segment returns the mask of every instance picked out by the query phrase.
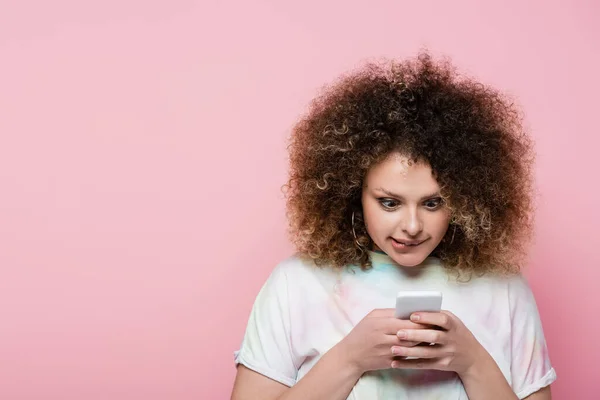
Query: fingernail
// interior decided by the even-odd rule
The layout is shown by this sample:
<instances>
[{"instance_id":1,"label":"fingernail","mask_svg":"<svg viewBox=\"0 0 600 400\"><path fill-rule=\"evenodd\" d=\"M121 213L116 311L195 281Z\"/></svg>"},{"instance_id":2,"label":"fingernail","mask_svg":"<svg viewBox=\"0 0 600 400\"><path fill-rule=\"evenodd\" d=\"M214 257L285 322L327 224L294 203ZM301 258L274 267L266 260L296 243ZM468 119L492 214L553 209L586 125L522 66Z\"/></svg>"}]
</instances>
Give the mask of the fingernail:
<instances>
[{"instance_id":1,"label":"fingernail","mask_svg":"<svg viewBox=\"0 0 600 400\"><path fill-rule=\"evenodd\" d=\"M392 349L391 349L393 354L395 355L399 355L400 354L400 350L396 347L392 347Z\"/></svg>"},{"instance_id":2,"label":"fingernail","mask_svg":"<svg viewBox=\"0 0 600 400\"><path fill-rule=\"evenodd\" d=\"M392 368L398 368L399 364L397 361L393 361L391 365Z\"/></svg>"},{"instance_id":3,"label":"fingernail","mask_svg":"<svg viewBox=\"0 0 600 400\"><path fill-rule=\"evenodd\" d=\"M402 339L405 338L406 338L407 335L405 331L401 330L397 332L397 336Z\"/></svg>"},{"instance_id":4,"label":"fingernail","mask_svg":"<svg viewBox=\"0 0 600 400\"><path fill-rule=\"evenodd\" d=\"M418 321L420 318L421 317L417 314L412 314L411 316L411 320L414 321Z\"/></svg>"}]
</instances>

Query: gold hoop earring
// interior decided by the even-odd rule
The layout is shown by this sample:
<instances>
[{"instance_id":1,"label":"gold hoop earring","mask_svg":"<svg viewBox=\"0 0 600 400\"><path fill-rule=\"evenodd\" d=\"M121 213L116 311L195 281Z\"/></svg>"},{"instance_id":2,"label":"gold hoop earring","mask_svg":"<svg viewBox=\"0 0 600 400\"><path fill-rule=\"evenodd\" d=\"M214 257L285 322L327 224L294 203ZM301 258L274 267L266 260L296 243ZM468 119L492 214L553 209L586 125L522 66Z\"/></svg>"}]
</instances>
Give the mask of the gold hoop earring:
<instances>
[{"instance_id":1,"label":"gold hoop earring","mask_svg":"<svg viewBox=\"0 0 600 400\"><path fill-rule=\"evenodd\" d=\"M360 248L364 248L364 247L358 240L355 230L354 226L355 220L355 211L353 211L352 214L351 219L352 231L355 241L355 242Z\"/></svg>"}]
</instances>

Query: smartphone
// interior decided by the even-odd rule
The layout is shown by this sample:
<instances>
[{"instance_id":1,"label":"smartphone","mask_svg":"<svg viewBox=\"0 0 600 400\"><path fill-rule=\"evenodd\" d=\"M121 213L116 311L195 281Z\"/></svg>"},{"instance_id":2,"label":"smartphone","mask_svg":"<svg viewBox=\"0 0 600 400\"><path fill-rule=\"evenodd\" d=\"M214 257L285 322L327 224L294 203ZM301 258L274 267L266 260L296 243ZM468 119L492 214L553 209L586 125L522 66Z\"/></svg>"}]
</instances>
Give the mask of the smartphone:
<instances>
[{"instance_id":1,"label":"smartphone","mask_svg":"<svg viewBox=\"0 0 600 400\"><path fill-rule=\"evenodd\" d=\"M401 291L397 293L395 313L395 317L401 319L409 319L411 314L417 312L441 312L442 297L442 293L438 291Z\"/></svg>"}]
</instances>

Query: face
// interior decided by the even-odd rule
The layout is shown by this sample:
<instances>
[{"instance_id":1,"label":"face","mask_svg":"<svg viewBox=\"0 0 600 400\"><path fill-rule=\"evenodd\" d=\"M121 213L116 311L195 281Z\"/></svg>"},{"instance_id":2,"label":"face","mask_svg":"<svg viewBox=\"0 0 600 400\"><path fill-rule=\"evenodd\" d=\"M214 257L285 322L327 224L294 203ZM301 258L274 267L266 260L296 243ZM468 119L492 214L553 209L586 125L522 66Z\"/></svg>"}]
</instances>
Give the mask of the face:
<instances>
[{"instance_id":1,"label":"face","mask_svg":"<svg viewBox=\"0 0 600 400\"><path fill-rule=\"evenodd\" d=\"M363 213L367 231L374 243L374 250L381 250L390 256L394 261L403 266L409 267L418 265L424 261L439 244L447 231L450 219L450 213L441 198L439 185L434 178L430 167L422 162L410 165L407 158L396 153L370 169L366 177L362 192Z\"/></svg>"}]
</instances>

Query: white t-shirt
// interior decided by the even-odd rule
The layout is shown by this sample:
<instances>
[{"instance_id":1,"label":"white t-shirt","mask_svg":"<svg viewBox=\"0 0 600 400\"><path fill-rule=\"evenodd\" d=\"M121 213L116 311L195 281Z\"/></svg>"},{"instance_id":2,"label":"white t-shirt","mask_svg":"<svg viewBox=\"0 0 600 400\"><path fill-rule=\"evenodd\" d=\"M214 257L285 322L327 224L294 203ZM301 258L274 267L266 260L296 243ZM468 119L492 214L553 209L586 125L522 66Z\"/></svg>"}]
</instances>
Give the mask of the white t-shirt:
<instances>
[{"instance_id":1,"label":"white t-shirt","mask_svg":"<svg viewBox=\"0 0 600 400\"><path fill-rule=\"evenodd\" d=\"M511 278L489 277L473 278L468 282L459 282L443 268L438 258L429 257L418 267L405 268L395 264L390 257L382 253L370 252L373 268L365 272L355 266L339 269L317 267L311 262L295 256L284 261L276 267L260 291L253 306L241 348L235 352L235 362L288 386L292 386L304 376L326 352L343 338L373 309L394 307L397 292L401 290L437 290L443 293L443 309L451 311L465 324L494 359L518 397L523 398L553 382L557 377L551 365L536 304L529 286L520 274ZM413 370L387 369L365 373L358 381L347 399L356 400L423 399L468 399L461 381L456 373L433 370Z\"/></svg>"}]
</instances>

